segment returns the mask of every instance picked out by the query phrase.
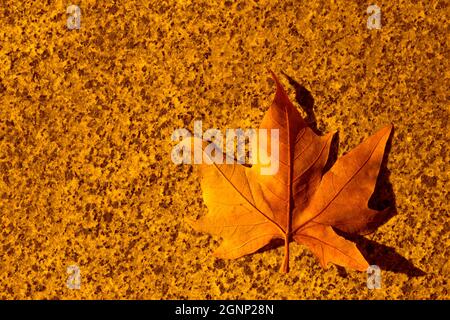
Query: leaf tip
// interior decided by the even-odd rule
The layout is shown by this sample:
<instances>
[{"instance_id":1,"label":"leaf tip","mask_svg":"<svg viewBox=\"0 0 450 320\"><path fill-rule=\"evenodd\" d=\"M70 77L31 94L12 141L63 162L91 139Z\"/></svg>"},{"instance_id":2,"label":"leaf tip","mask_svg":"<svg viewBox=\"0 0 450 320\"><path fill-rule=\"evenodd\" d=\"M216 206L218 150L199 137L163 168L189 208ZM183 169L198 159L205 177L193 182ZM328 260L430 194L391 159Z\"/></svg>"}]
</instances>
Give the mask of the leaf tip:
<instances>
[{"instance_id":1,"label":"leaf tip","mask_svg":"<svg viewBox=\"0 0 450 320\"><path fill-rule=\"evenodd\" d=\"M364 262L362 262L354 269L357 271L367 271L367 270L369 267L370 266L368 262L364 260Z\"/></svg>"},{"instance_id":2,"label":"leaf tip","mask_svg":"<svg viewBox=\"0 0 450 320\"><path fill-rule=\"evenodd\" d=\"M274 77L274 80L277 78L274 72L269 68L267 68L267 72L272 76L273 79Z\"/></svg>"},{"instance_id":3,"label":"leaf tip","mask_svg":"<svg viewBox=\"0 0 450 320\"><path fill-rule=\"evenodd\" d=\"M273 79L276 85L277 89L281 89L284 90L282 85L278 78L274 72L272 70L268 69L268 71Z\"/></svg>"},{"instance_id":4,"label":"leaf tip","mask_svg":"<svg viewBox=\"0 0 450 320\"><path fill-rule=\"evenodd\" d=\"M393 129L394 126L393 123L390 123L388 124L381 129L381 131L385 132L385 134L390 134Z\"/></svg>"}]
</instances>

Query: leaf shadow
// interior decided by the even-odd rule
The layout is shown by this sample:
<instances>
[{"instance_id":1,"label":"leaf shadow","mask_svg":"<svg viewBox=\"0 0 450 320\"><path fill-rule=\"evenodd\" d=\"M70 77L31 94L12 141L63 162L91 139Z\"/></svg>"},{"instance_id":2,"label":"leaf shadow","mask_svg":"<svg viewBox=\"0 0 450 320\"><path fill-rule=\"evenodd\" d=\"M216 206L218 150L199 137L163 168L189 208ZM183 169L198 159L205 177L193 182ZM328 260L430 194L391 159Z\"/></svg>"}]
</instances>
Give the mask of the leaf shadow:
<instances>
[{"instance_id":1,"label":"leaf shadow","mask_svg":"<svg viewBox=\"0 0 450 320\"><path fill-rule=\"evenodd\" d=\"M282 71L282 73L287 79L289 83L295 90L295 99L300 106L306 114L306 118L305 120L310 128L318 135L322 135L319 129L318 131L316 117L314 111L314 105L315 101L310 91L291 77Z\"/></svg>"},{"instance_id":2,"label":"leaf shadow","mask_svg":"<svg viewBox=\"0 0 450 320\"><path fill-rule=\"evenodd\" d=\"M414 266L414 264L398 253L394 248L378 243L377 242L366 238L360 235L348 235L336 230L337 233L349 240L355 242L357 246L370 265L377 265L383 270L390 271L396 273L406 274L409 277L418 277L426 275L426 272ZM339 269L343 267L338 267Z\"/></svg>"}]
</instances>

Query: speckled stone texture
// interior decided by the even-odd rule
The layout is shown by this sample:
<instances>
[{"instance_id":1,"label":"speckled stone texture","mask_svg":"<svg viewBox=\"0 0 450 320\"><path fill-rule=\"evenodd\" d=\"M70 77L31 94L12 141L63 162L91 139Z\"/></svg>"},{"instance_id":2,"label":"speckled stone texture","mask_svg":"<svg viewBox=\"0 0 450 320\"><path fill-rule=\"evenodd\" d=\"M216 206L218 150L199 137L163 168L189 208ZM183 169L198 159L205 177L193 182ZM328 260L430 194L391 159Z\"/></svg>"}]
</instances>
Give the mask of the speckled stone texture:
<instances>
[{"instance_id":1,"label":"speckled stone texture","mask_svg":"<svg viewBox=\"0 0 450 320\"><path fill-rule=\"evenodd\" d=\"M382 29L368 30L366 9L372 3L364 1L115 1L77 1L82 13L80 30L67 30L66 1L4 1L0 1L0 241L0 298L33 299L117 298L126 299L319 299L449 299L449 134L448 1L378 1L382 14ZM294 87L280 74L284 72L309 92L319 132L340 131L340 154L349 150L382 126L391 122L396 126L387 163L388 175L395 195L396 214L373 234L356 239L369 261L382 266L382 288L370 291L366 286L366 274L336 267L323 270L307 248L292 243L290 274L279 274L283 247L231 261L215 259L211 254L221 239L194 232L184 221L185 217L196 218L206 213L195 167L174 165L170 159L172 130L182 127L192 130L194 120L201 119L205 128L257 128L274 95L274 86L266 69L277 73L300 110ZM81 269L81 289L68 289L66 267L76 264Z\"/></svg>"}]
</instances>

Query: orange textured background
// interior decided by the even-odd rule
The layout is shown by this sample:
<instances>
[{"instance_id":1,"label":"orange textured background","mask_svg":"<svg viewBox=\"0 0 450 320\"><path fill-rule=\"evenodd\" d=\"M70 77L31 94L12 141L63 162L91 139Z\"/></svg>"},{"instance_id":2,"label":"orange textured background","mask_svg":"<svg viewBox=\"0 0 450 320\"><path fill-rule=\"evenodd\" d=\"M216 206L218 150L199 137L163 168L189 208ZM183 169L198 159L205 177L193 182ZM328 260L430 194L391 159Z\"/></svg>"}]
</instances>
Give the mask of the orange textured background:
<instances>
[{"instance_id":1,"label":"orange textured background","mask_svg":"<svg viewBox=\"0 0 450 320\"><path fill-rule=\"evenodd\" d=\"M78 1L82 13L81 30L67 30L66 1L0 1L0 297L34 299L114 298L133 299L188 298L349 299L449 299L449 143L448 1L379 1L382 12L382 30L367 30L366 1L155 1ZM366 286L366 274L332 266L324 272L306 247L291 245L291 272L286 275L278 273L283 252L281 248L231 261L214 259L211 254L219 239L195 232L182 220L205 214L198 179L192 166L176 166L170 161L171 133L182 126L191 130L195 119L201 119L205 128L256 128L273 97L274 88L266 69L285 72L312 92L319 129L324 132L339 130L342 154L386 123L393 122L396 128L389 160L390 178L396 197L397 215L361 243L367 255L382 266L382 289L370 291ZM81 271L81 289L67 289L67 266L77 264ZM282 78L293 101L295 97L294 89Z\"/></svg>"}]
</instances>

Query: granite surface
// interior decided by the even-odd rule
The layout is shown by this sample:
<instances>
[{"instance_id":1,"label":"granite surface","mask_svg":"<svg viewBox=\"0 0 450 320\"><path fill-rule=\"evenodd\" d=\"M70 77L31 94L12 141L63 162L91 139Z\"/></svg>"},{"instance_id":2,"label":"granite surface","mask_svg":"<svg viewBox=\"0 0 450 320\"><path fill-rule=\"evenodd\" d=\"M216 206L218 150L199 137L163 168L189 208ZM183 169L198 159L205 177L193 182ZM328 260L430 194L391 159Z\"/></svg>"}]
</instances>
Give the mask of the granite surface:
<instances>
[{"instance_id":1,"label":"granite surface","mask_svg":"<svg viewBox=\"0 0 450 320\"><path fill-rule=\"evenodd\" d=\"M367 29L367 1L100 1L77 1L81 11L81 29L67 29L67 1L2 1L0 8L0 299L219 299L449 299L450 246L449 229L449 94L448 1L378 1L382 16L382 29ZM194 232L184 221L185 217L196 218L206 213L195 168L171 163L172 131L182 127L192 131L194 120L201 119L205 128L256 128L273 97L274 87L267 70L276 71L298 108L307 110L320 132L339 131L341 155L382 126L393 122L395 130L387 162L383 191L391 197L374 205L394 205L397 213L372 235L355 238L368 260L382 268L382 289L370 290L366 287L366 274L332 266L324 271L307 248L291 244L291 273L278 273L283 254L283 247L234 260L220 260L211 256L220 239ZM80 290L67 288L67 266L77 265L81 273ZM282 71L292 79L290 84Z\"/></svg>"}]
</instances>

